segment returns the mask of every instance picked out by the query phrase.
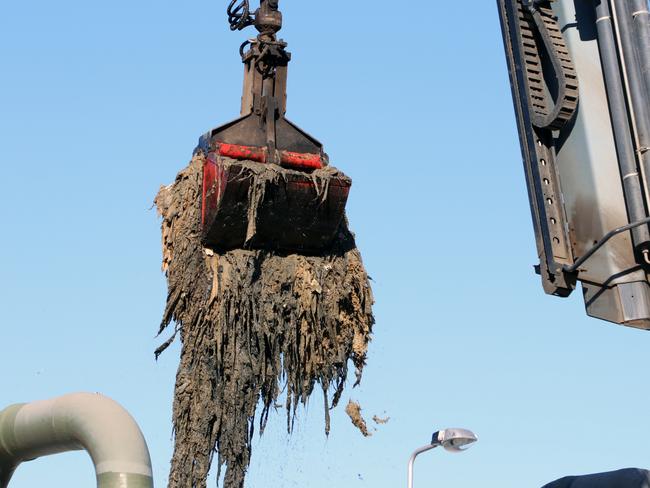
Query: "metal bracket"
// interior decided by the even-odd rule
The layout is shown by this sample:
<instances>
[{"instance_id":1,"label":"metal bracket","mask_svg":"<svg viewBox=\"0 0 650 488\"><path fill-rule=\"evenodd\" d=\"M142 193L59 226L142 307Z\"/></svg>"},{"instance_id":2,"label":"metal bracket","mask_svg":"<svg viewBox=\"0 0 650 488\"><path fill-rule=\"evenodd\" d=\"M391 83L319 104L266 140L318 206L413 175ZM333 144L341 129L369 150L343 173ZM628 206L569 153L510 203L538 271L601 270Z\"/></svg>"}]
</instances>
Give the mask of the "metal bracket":
<instances>
[{"instance_id":1,"label":"metal bracket","mask_svg":"<svg viewBox=\"0 0 650 488\"><path fill-rule=\"evenodd\" d=\"M563 264L574 262L567 229L561 188L555 165L555 157L552 145L552 129L535 127L532 120L527 72L524 63L521 22L525 21L522 0L498 0L516 115L517 119L530 205L540 260L539 270L546 293L558 296L568 296L575 287L575 279L563 271Z\"/></svg>"},{"instance_id":2,"label":"metal bracket","mask_svg":"<svg viewBox=\"0 0 650 488\"><path fill-rule=\"evenodd\" d=\"M562 269L565 272L571 274L578 272L580 267L612 238L617 235L622 233L647 224L650 224L650 217L615 229L609 232L602 238L581 257L572 265L564 265ZM645 263L650 265L650 250L646 249L642 252Z\"/></svg>"}]
</instances>

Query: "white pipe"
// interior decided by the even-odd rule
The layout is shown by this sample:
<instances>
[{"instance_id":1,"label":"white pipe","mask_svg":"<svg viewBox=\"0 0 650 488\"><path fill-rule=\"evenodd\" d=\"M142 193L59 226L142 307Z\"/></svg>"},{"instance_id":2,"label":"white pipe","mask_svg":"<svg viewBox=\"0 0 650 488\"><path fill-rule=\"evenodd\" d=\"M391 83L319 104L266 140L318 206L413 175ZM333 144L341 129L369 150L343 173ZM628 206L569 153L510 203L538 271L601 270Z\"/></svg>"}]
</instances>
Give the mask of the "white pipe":
<instances>
[{"instance_id":1,"label":"white pipe","mask_svg":"<svg viewBox=\"0 0 650 488\"><path fill-rule=\"evenodd\" d=\"M74 450L86 450L94 462L98 488L153 488L151 461L145 439L136 422L126 410L114 401L100 394L78 393L44 401L11 406L0 412L0 488L6 488L15 469L23 462L43 456Z\"/></svg>"},{"instance_id":2,"label":"white pipe","mask_svg":"<svg viewBox=\"0 0 650 488\"><path fill-rule=\"evenodd\" d=\"M409 460L408 469L407 488L413 488L413 475L414 463L417 456L422 453L435 448L439 446L439 443L433 443L435 444L430 444L426 446L421 447L414 451Z\"/></svg>"}]
</instances>

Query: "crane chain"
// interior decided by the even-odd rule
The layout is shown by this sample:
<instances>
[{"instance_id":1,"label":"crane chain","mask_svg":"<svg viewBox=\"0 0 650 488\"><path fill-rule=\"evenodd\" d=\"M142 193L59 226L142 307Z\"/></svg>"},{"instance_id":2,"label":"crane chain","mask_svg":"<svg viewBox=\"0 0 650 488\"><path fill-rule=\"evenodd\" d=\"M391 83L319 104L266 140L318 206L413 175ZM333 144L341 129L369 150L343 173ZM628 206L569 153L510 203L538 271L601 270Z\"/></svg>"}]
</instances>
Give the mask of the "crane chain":
<instances>
[{"instance_id":1,"label":"crane chain","mask_svg":"<svg viewBox=\"0 0 650 488\"><path fill-rule=\"evenodd\" d=\"M563 37L557 17L553 12L549 1L537 2L529 7L524 5L522 0L517 0L520 31L520 40L528 82L528 93L531 110L531 122L536 127L542 129L560 130L572 119L578 107L579 95L578 77L570 54ZM540 51L543 43L554 69L558 84L556 101L549 96L544 77L544 69Z\"/></svg>"}]
</instances>

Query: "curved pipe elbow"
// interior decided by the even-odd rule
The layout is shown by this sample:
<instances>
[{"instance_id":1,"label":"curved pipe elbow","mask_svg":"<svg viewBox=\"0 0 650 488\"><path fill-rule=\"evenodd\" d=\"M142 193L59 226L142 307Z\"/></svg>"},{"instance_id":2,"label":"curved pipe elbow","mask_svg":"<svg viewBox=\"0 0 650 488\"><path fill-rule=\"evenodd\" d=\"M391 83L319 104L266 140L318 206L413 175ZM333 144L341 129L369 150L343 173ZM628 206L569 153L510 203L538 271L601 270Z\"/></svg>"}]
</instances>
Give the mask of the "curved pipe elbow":
<instances>
[{"instance_id":1,"label":"curved pipe elbow","mask_svg":"<svg viewBox=\"0 0 650 488\"><path fill-rule=\"evenodd\" d=\"M12 406L0 412L0 488L6 488L15 468L23 462L48 455L77 450L87 450L94 464L98 488L153 488L151 461L145 439L136 422L126 410L114 401L100 394L78 393L44 401Z\"/></svg>"}]
</instances>

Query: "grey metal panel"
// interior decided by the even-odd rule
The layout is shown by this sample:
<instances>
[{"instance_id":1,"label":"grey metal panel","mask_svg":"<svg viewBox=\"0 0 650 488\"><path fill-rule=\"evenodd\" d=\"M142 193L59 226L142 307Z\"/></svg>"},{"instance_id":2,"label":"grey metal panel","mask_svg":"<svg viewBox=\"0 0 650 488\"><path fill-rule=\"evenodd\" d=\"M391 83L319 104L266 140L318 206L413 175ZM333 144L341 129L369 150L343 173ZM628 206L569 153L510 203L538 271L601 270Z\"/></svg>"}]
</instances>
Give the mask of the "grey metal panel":
<instances>
[{"instance_id":1,"label":"grey metal panel","mask_svg":"<svg viewBox=\"0 0 650 488\"><path fill-rule=\"evenodd\" d=\"M564 196L564 202L569 222L572 245L576 256L582 255L610 230L628 223L619 170L611 125L596 36L592 2L566 0L554 3L554 8L558 16L580 80L580 105L574 125L567 130L571 134L564 140L560 138L556 147L557 160ZM636 267L629 235L625 233L612 239L607 245L585 264L585 270L580 273L579 279L604 284L611 276ZM576 2L580 11L580 19L576 17ZM621 281L638 281L628 278Z\"/></svg>"},{"instance_id":2,"label":"grey metal panel","mask_svg":"<svg viewBox=\"0 0 650 488\"><path fill-rule=\"evenodd\" d=\"M645 281L630 283L623 283L612 287L583 283L583 290L587 311L590 316L632 327L650 330L650 285Z\"/></svg>"},{"instance_id":3,"label":"grey metal panel","mask_svg":"<svg viewBox=\"0 0 650 488\"><path fill-rule=\"evenodd\" d=\"M552 5L558 17L580 81L580 104L574 124L563 130L556 142L557 163L574 256L581 256L610 230L628 223L625 204L598 46L594 5L593 1L575 0L563 0ZM579 274L583 286L587 310L590 315L615 322L646 328L646 319L650 318L650 297L645 274L635 261L631 239L628 232L614 238L585 263ZM616 284L634 283L616 289Z\"/></svg>"}]
</instances>

